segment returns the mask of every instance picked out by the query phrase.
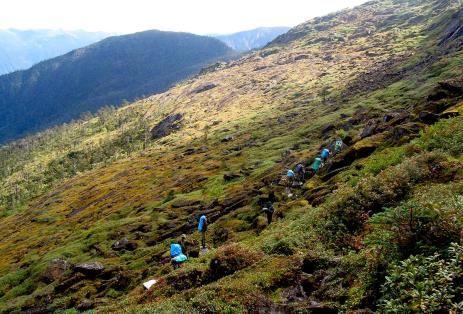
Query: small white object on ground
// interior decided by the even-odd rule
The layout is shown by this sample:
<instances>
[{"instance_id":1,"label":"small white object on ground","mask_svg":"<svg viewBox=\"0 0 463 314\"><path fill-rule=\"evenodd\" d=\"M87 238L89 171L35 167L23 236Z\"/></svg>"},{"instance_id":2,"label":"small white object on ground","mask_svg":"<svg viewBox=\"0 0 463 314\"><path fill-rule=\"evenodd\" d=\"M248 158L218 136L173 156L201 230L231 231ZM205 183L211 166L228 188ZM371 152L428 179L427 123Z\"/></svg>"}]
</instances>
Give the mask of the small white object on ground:
<instances>
[{"instance_id":1,"label":"small white object on ground","mask_svg":"<svg viewBox=\"0 0 463 314\"><path fill-rule=\"evenodd\" d=\"M148 290L155 284L157 283L157 280L150 280L148 281L144 283L143 282L144 287Z\"/></svg>"}]
</instances>

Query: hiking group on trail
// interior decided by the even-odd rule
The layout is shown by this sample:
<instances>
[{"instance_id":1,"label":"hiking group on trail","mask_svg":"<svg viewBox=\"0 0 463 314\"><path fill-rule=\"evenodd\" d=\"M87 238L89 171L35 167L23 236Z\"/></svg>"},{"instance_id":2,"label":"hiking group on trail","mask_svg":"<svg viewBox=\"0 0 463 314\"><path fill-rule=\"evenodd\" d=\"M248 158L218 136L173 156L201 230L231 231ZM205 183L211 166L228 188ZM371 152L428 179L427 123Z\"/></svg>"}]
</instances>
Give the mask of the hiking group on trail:
<instances>
[{"instance_id":1,"label":"hiking group on trail","mask_svg":"<svg viewBox=\"0 0 463 314\"><path fill-rule=\"evenodd\" d=\"M315 158L310 167L307 170L302 163L298 163L294 169L295 170L289 169L287 170L286 175L283 179L283 183L285 180L286 182L282 184L286 186L285 193L291 198L293 195L291 191L291 187L299 186L303 185L303 182L310 179L318 173L325 165L331 156L334 156L340 153L344 146L344 142L341 138L337 138L330 148L327 147L323 148L319 155Z\"/></svg>"},{"instance_id":2,"label":"hiking group on trail","mask_svg":"<svg viewBox=\"0 0 463 314\"><path fill-rule=\"evenodd\" d=\"M327 147L323 148L319 155L315 157L311 165L306 169L303 163L298 163L294 169L288 169L283 180L287 180L285 184L288 197L292 197L290 187L302 186L304 182L310 179L318 173L325 165L331 156L334 156L340 153L344 146L344 144L341 138L337 138L332 146L332 151ZM189 259L186 247L186 235L183 233L178 243L172 242L170 246L170 255L171 263L174 269L178 268ZM206 233L208 229L208 221L205 213L201 213L199 216L197 229L201 236L201 243L200 245L201 253L207 252L206 239ZM263 203L261 212L266 215L267 225L272 224L273 215L275 211L273 203L276 199L273 190L269 194L268 200Z\"/></svg>"}]
</instances>

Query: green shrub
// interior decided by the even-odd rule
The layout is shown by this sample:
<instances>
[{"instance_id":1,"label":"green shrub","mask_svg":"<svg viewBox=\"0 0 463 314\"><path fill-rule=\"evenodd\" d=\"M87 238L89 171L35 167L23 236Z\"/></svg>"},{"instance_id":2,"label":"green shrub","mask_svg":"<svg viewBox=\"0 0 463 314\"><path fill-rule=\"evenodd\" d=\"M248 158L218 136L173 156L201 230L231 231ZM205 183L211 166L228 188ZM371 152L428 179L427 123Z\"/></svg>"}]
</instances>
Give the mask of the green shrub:
<instances>
[{"instance_id":1,"label":"green shrub","mask_svg":"<svg viewBox=\"0 0 463 314\"><path fill-rule=\"evenodd\" d=\"M294 239L286 237L282 238L278 238L271 242L267 242L263 247L264 252L268 254L274 254L285 255L287 256L292 255L296 252L297 248L301 246L301 243L295 239Z\"/></svg>"},{"instance_id":2,"label":"green shrub","mask_svg":"<svg viewBox=\"0 0 463 314\"><path fill-rule=\"evenodd\" d=\"M461 190L461 185L438 184L423 188L416 192L413 198L400 206L386 210L373 216L368 222L373 225L373 231L365 240L366 245L380 247L389 253L398 257L406 257L411 254L418 254L438 251L441 248L446 248L452 242L458 241L463 230L463 197L459 194Z\"/></svg>"},{"instance_id":3,"label":"green shrub","mask_svg":"<svg viewBox=\"0 0 463 314\"><path fill-rule=\"evenodd\" d=\"M168 203L168 202L172 201L175 197L175 192L172 190L170 190L165 198L162 200L162 204Z\"/></svg>"},{"instance_id":4,"label":"green shrub","mask_svg":"<svg viewBox=\"0 0 463 314\"><path fill-rule=\"evenodd\" d=\"M440 169L444 167L436 167L445 157L438 153L433 152L406 159L400 164L396 166L388 168L376 176L368 176L359 181L358 186L352 187L346 184L342 187L328 200L327 207L327 211L331 217L327 221L323 229L331 231L333 235L337 234L341 241L345 241L346 237L346 231L354 234L362 229L371 214L381 212L386 207L397 204L408 194L413 186L419 183L429 179L434 175L431 169L438 168Z\"/></svg>"},{"instance_id":5,"label":"green shrub","mask_svg":"<svg viewBox=\"0 0 463 314\"><path fill-rule=\"evenodd\" d=\"M405 152L403 147L394 147L373 155L369 158L367 163L362 170L360 174L370 174L377 175L383 170L391 166L399 165L403 160L405 156Z\"/></svg>"},{"instance_id":6,"label":"green shrub","mask_svg":"<svg viewBox=\"0 0 463 314\"><path fill-rule=\"evenodd\" d=\"M116 290L112 288L110 289L106 292L106 296L111 298L115 298L113 299L120 297L122 294L122 292Z\"/></svg>"},{"instance_id":7,"label":"green shrub","mask_svg":"<svg viewBox=\"0 0 463 314\"><path fill-rule=\"evenodd\" d=\"M204 277L205 271L192 265L183 265L183 267L178 270L173 272L166 276L166 282L172 286L175 290L180 291L185 290L202 285L206 279Z\"/></svg>"},{"instance_id":8,"label":"green shrub","mask_svg":"<svg viewBox=\"0 0 463 314\"><path fill-rule=\"evenodd\" d=\"M383 296L381 304L381 308L384 313L459 313L463 312L463 271L461 266L463 262L463 247L453 242L449 250L449 259L444 259L438 254L427 257L423 256L411 256L406 260L392 266L388 276L386 276L386 281L382 288Z\"/></svg>"},{"instance_id":9,"label":"green shrub","mask_svg":"<svg viewBox=\"0 0 463 314\"><path fill-rule=\"evenodd\" d=\"M30 294L35 291L37 287L37 283L30 279L28 279L13 288L6 294L6 297L14 298L14 297L26 295Z\"/></svg>"},{"instance_id":10,"label":"green shrub","mask_svg":"<svg viewBox=\"0 0 463 314\"><path fill-rule=\"evenodd\" d=\"M426 132L422 133L421 137L417 140L417 144L427 150L434 150L438 149L446 151L455 156L460 156L463 152L463 116L441 121L430 127Z\"/></svg>"},{"instance_id":11,"label":"green shrub","mask_svg":"<svg viewBox=\"0 0 463 314\"><path fill-rule=\"evenodd\" d=\"M261 255L254 252L241 245L235 244L230 244L219 248L210 263L208 272L209 280L216 280L225 276L230 275L237 271L247 267L255 263L260 259Z\"/></svg>"},{"instance_id":12,"label":"green shrub","mask_svg":"<svg viewBox=\"0 0 463 314\"><path fill-rule=\"evenodd\" d=\"M191 299L188 301L192 308L197 310L200 313L221 313L225 314L244 313L244 309L242 305L235 301L225 301L220 299L217 295L215 291L206 290L202 290Z\"/></svg>"}]
</instances>

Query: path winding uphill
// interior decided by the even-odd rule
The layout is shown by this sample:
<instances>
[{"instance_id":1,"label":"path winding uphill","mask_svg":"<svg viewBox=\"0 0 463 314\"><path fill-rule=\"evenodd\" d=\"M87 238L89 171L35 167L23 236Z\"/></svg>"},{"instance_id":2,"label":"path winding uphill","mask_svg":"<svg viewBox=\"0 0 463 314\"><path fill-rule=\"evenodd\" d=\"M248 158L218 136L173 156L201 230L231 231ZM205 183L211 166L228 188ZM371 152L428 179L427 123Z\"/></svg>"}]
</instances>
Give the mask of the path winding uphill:
<instances>
[{"instance_id":1,"label":"path winding uphill","mask_svg":"<svg viewBox=\"0 0 463 314\"><path fill-rule=\"evenodd\" d=\"M455 208L463 181L461 113L463 97L461 17L459 2L426 0L421 3L406 1L373 1L355 9L312 20L293 29L262 50L250 54L237 61L220 64L162 94L143 99L115 113L119 117L135 117L122 120L120 128L85 134L81 140L92 145L123 142L139 148L124 159L112 154L111 159L65 179L29 201L28 206L1 218L0 243L0 311L48 312L74 308L81 310L95 308L100 312L156 313L176 310L188 312L287 313L307 311L333 313L348 309L362 313L381 309L380 298L394 300L384 287L388 268L413 254L430 255L459 240L461 215ZM299 163L309 166L324 147L329 147L340 136L346 145L340 153L330 158L323 169L300 187L292 187L292 198L279 183L282 176ZM186 233L190 259L175 271L169 264L168 245ZM200 235L196 232L198 215L205 212L209 222L207 254L199 256ZM55 152L54 157L63 165L87 148L75 144L71 151ZM268 226L260 207L269 200L275 203L274 221ZM415 232L408 230L410 214L402 209L416 209L417 223L425 229ZM143 133L133 127L142 116L147 127ZM141 283L155 278L159 281L147 292ZM438 203L432 222L423 220ZM80 124L96 125L98 117Z\"/></svg>"}]
</instances>

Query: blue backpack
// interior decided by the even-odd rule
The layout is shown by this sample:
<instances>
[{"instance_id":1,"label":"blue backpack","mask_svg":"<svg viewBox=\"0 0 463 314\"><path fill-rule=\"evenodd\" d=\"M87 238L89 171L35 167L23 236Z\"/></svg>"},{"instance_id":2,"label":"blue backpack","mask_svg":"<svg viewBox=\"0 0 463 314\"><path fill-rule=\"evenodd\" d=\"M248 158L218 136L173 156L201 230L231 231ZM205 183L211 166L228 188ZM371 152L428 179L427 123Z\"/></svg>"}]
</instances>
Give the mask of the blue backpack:
<instances>
[{"instance_id":1,"label":"blue backpack","mask_svg":"<svg viewBox=\"0 0 463 314\"><path fill-rule=\"evenodd\" d=\"M326 159L327 158L328 158L330 154L329 150L325 148L325 150L324 148L321 154L321 157Z\"/></svg>"},{"instance_id":2,"label":"blue backpack","mask_svg":"<svg viewBox=\"0 0 463 314\"><path fill-rule=\"evenodd\" d=\"M183 255L185 254L181 254L175 257L174 256L174 260L178 263L181 263L186 261L188 259L187 256Z\"/></svg>"},{"instance_id":3,"label":"blue backpack","mask_svg":"<svg viewBox=\"0 0 463 314\"><path fill-rule=\"evenodd\" d=\"M200 218L198 227L198 231L201 232L208 230L207 229L207 219L205 215L202 215Z\"/></svg>"},{"instance_id":4,"label":"blue backpack","mask_svg":"<svg viewBox=\"0 0 463 314\"><path fill-rule=\"evenodd\" d=\"M170 254L172 258L176 257L182 254L182 249L180 245L178 244L171 244L170 250Z\"/></svg>"}]
</instances>

